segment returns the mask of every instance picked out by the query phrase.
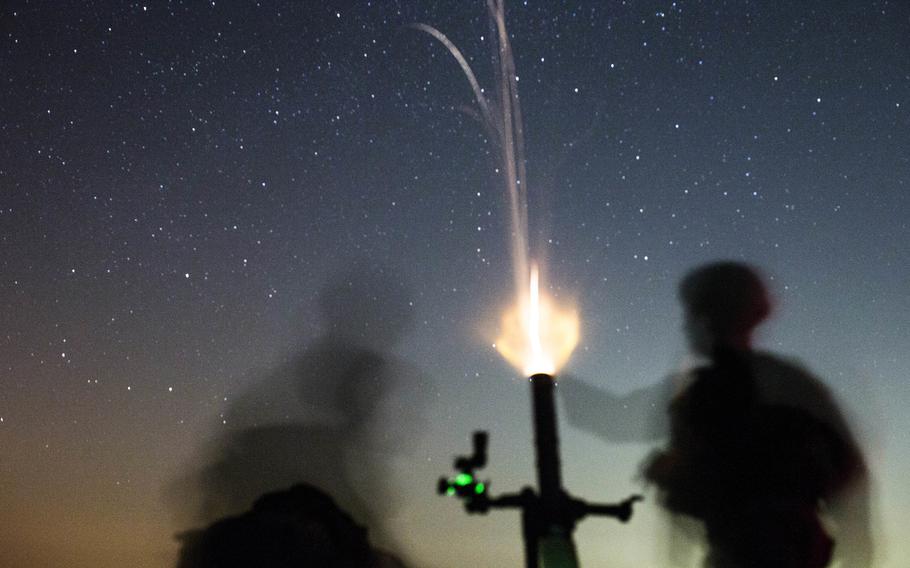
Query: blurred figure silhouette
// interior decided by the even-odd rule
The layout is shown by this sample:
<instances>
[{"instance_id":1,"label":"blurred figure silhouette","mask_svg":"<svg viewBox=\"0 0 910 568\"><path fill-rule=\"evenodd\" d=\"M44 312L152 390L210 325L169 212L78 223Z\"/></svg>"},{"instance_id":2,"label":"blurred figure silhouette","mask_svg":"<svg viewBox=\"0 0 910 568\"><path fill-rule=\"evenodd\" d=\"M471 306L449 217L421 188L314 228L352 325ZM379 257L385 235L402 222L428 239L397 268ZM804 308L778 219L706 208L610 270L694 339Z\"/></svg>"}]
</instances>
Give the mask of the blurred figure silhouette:
<instances>
[{"instance_id":1,"label":"blurred figure silhouette","mask_svg":"<svg viewBox=\"0 0 910 568\"><path fill-rule=\"evenodd\" d=\"M390 555L371 547L367 538L367 531L337 506L327 494L309 485L301 484L284 491L267 494L257 499L251 510L240 515L223 519L202 530L189 531L177 536L182 543L177 568L381 568L404 568L404 564Z\"/></svg>"},{"instance_id":2,"label":"blurred figure silhouette","mask_svg":"<svg viewBox=\"0 0 910 568\"><path fill-rule=\"evenodd\" d=\"M194 522L208 521L245 510L259 495L302 482L313 484L333 497L357 522L365 524L386 547L394 546L386 525L402 498L395 493L390 460L412 448L422 427L421 403L426 382L415 369L391 355L391 351L410 323L412 309L406 287L384 268L357 265L338 276L322 289L318 297L325 333L310 348L257 383L235 401L225 415L227 432L217 438L193 470L176 484L174 496L193 509Z\"/></svg>"},{"instance_id":3,"label":"blurred figure silhouette","mask_svg":"<svg viewBox=\"0 0 910 568\"><path fill-rule=\"evenodd\" d=\"M663 505L671 512L702 522L709 550L704 564L711 568L821 568L830 564L835 548L843 568L869 567L872 551L869 532L868 478L864 459L838 407L822 383L797 365L751 349L753 329L771 313L767 292L756 270L736 262L718 262L694 270L680 284L680 298L685 308L685 330L691 348L705 363L684 375L621 398L572 380L563 383L571 423L614 441L653 440L669 436L668 447L653 454L643 465L644 479L657 487ZM820 519L824 513L837 526L837 547Z\"/></svg>"}]
</instances>

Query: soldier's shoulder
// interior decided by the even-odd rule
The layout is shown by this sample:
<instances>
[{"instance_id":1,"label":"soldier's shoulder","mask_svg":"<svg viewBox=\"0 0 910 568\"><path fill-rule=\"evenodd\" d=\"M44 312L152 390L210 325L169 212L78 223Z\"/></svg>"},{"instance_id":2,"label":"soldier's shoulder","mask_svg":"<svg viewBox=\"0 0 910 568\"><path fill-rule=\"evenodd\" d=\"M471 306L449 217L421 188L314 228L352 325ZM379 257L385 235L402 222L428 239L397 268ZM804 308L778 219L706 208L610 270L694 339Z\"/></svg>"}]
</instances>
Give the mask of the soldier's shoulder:
<instances>
[{"instance_id":1,"label":"soldier's shoulder","mask_svg":"<svg viewBox=\"0 0 910 568\"><path fill-rule=\"evenodd\" d=\"M775 393L794 400L825 400L829 398L828 390L823 380L812 372L797 358L762 352L758 352L753 359L753 367L754 374L762 390L774 397Z\"/></svg>"},{"instance_id":2,"label":"soldier's shoulder","mask_svg":"<svg viewBox=\"0 0 910 568\"><path fill-rule=\"evenodd\" d=\"M754 368L758 371L770 371L778 375L786 375L811 380L818 380L803 362L795 356L783 355L762 351L758 351L753 354L752 360Z\"/></svg>"}]
</instances>

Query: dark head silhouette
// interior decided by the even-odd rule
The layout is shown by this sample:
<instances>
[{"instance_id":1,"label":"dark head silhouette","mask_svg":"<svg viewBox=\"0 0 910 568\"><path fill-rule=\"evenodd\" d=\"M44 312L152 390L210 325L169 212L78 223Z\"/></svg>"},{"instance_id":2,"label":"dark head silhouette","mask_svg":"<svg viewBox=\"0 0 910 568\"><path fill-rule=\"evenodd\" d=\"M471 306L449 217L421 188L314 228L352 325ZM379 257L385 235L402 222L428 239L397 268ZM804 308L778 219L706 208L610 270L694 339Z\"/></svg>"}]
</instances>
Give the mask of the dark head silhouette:
<instances>
[{"instance_id":1,"label":"dark head silhouette","mask_svg":"<svg viewBox=\"0 0 910 568\"><path fill-rule=\"evenodd\" d=\"M689 273L680 284L679 295L685 310L685 320L686 331L691 347L700 354L711 355L717 347L749 349L752 332L772 311L767 291L757 270L745 264L729 261L708 264Z\"/></svg>"},{"instance_id":2,"label":"dark head silhouette","mask_svg":"<svg viewBox=\"0 0 910 568\"><path fill-rule=\"evenodd\" d=\"M330 496L310 485L300 484L287 490L264 495L257 500L251 510L240 515L223 519L201 530L189 531L177 536L182 543L177 568L249 568L253 567L286 568L312 567L317 568L402 568L403 564L387 554L372 548L368 540L367 529L357 524L351 516L339 508Z\"/></svg>"}]
</instances>

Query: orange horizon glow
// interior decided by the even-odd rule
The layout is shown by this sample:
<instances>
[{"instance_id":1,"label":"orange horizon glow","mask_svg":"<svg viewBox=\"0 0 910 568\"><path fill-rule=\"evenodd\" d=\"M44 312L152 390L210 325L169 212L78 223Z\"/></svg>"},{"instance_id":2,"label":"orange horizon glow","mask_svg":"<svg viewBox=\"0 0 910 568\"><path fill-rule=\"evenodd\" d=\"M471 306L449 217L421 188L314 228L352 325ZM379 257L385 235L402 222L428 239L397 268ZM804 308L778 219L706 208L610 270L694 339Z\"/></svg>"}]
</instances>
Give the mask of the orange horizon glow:
<instances>
[{"instance_id":1,"label":"orange horizon glow","mask_svg":"<svg viewBox=\"0 0 910 568\"><path fill-rule=\"evenodd\" d=\"M578 343L580 323L577 311L571 307L559 306L549 295L540 293L539 271L537 264L531 264L528 289L520 293L516 303L503 313L499 335L495 343L496 349L508 362L528 376L539 373L554 374L565 365Z\"/></svg>"}]
</instances>

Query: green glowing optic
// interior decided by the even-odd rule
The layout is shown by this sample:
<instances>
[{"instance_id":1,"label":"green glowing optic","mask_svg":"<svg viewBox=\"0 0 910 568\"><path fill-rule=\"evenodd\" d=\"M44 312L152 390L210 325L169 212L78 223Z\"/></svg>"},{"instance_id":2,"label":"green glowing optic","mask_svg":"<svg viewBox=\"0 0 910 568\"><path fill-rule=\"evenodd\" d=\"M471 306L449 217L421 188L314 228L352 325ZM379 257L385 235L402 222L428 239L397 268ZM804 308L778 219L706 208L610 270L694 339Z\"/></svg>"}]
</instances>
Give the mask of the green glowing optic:
<instances>
[{"instance_id":1,"label":"green glowing optic","mask_svg":"<svg viewBox=\"0 0 910 568\"><path fill-rule=\"evenodd\" d=\"M454 487L448 487L446 491L446 495L450 496L454 496L456 493L456 491Z\"/></svg>"},{"instance_id":2,"label":"green glowing optic","mask_svg":"<svg viewBox=\"0 0 910 568\"><path fill-rule=\"evenodd\" d=\"M465 473L459 473L455 478L455 484L461 486L465 486L471 484L474 478L469 474Z\"/></svg>"},{"instance_id":3,"label":"green glowing optic","mask_svg":"<svg viewBox=\"0 0 910 568\"><path fill-rule=\"evenodd\" d=\"M485 484L483 483L478 483L475 487L475 491L478 495L482 494L485 490Z\"/></svg>"}]
</instances>

